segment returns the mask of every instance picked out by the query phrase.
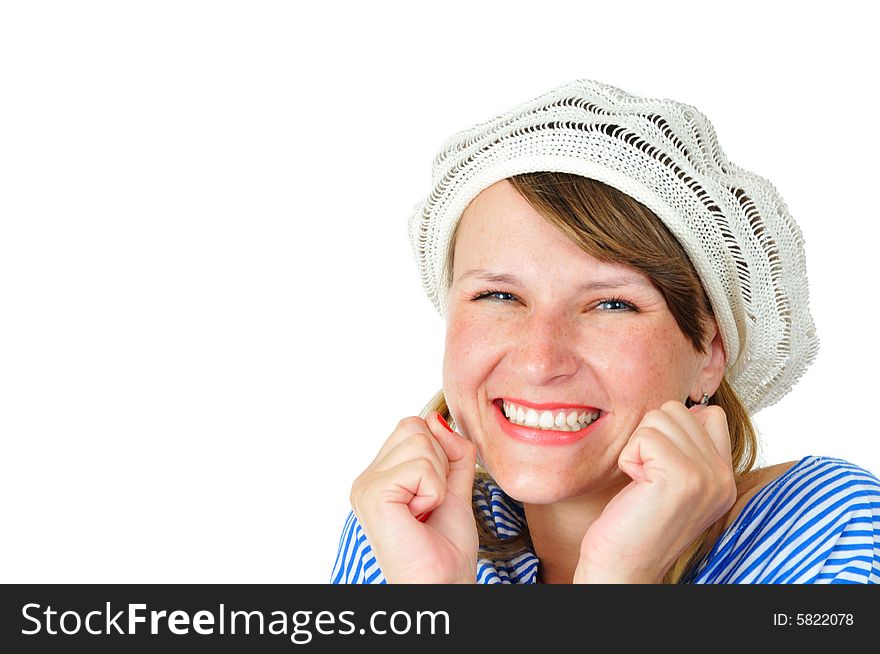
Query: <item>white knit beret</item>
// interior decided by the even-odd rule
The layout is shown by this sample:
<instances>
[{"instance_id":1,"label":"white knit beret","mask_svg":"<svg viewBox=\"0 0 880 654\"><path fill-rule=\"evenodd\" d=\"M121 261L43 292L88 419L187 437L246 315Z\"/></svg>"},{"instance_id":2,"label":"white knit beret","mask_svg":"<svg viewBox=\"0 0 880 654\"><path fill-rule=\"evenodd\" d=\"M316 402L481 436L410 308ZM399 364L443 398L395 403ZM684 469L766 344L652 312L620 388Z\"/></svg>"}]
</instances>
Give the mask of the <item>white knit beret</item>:
<instances>
[{"instance_id":1,"label":"white knit beret","mask_svg":"<svg viewBox=\"0 0 880 654\"><path fill-rule=\"evenodd\" d=\"M751 414L775 403L789 391L818 353L818 340L809 308L808 285L802 235L774 186L767 180L730 162L720 148L711 122L695 107L674 101L636 97L612 86L589 80L576 80L451 137L434 159L430 195L417 205L409 221L409 234L425 291L441 315L445 316L447 297L445 259L454 228L467 205L480 191L498 181L521 173L551 171L575 174L601 181L631 196L652 210L684 247L705 288L716 317L728 358L725 376Z\"/></svg>"}]
</instances>

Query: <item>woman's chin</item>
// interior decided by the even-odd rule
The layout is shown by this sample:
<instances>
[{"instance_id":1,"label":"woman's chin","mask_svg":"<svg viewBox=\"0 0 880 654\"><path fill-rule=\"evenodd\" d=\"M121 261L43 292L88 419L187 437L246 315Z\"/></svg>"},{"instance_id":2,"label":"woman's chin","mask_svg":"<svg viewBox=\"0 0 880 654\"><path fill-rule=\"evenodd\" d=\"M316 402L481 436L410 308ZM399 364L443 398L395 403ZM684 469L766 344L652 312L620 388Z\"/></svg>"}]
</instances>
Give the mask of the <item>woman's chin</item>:
<instances>
[{"instance_id":1,"label":"woman's chin","mask_svg":"<svg viewBox=\"0 0 880 654\"><path fill-rule=\"evenodd\" d=\"M571 483L572 477L565 474L560 474L543 470L525 470L521 468L508 475L502 471L496 475L492 475L494 480L506 495L519 502L533 504L551 504L580 494L584 491L579 486Z\"/></svg>"},{"instance_id":2,"label":"woman's chin","mask_svg":"<svg viewBox=\"0 0 880 654\"><path fill-rule=\"evenodd\" d=\"M497 465L481 463L482 465L506 495L519 502L531 504L551 504L600 490L620 481L619 477L625 477L612 461L607 463L608 468L602 466L598 468L567 466L558 462L553 465L540 465L533 461L525 461L521 460Z\"/></svg>"}]
</instances>

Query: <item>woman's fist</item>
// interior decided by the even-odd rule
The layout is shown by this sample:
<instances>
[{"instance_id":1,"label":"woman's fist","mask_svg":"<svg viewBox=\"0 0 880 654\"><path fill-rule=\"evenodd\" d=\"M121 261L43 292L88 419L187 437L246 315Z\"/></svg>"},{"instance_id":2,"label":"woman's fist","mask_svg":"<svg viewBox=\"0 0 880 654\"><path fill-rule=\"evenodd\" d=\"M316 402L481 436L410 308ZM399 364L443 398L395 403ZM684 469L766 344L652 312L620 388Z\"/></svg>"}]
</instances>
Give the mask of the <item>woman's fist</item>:
<instances>
[{"instance_id":1,"label":"woman's fist","mask_svg":"<svg viewBox=\"0 0 880 654\"><path fill-rule=\"evenodd\" d=\"M368 468L353 482L350 498L352 507L367 536L380 568L389 583L475 583L478 539L472 506L472 487L475 473L476 449L472 442L451 431L437 412L432 412L427 418L409 417L400 421Z\"/></svg>"},{"instance_id":2,"label":"woman's fist","mask_svg":"<svg viewBox=\"0 0 880 654\"><path fill-rule=\"evenodd\" d=\"M694 406L689 409L680 401L667 401L660 409L648 410L619 455L618 467L632 479L606 506L602 513L588 528L582 542L579 562L574 579L574 583L660 582L668 569L694 539L730 509L736 500L737 492L732 466L730 440L725 412L718 406Z\"/></svg>"}]
</instances>

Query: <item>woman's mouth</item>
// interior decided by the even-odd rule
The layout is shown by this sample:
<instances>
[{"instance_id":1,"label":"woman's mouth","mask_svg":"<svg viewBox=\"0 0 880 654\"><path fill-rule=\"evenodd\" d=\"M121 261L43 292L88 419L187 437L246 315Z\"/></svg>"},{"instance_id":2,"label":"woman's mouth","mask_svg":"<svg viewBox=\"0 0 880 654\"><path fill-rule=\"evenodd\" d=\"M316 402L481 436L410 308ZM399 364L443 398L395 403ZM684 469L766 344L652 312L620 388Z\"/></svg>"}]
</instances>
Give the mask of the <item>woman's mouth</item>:
<instances>
[{"instance_id":1,"label":"woman's mouth","mask_svg":"<svg viewBox=\"0 0 880 654\"><path fill-rule=\"evenodd\" d=\"M581 410L575 409L539 410L501 399L498 400L502 405L502 411L507 419L514 424L539 429L561 431L577 431L587 426L597 419L602 411L598 410L586 409Z\"/></svg>"},{"instance_id":2,"label":"woman's mouth","mask_svg":"<svg viewBox=\"0 0 880 654\"><path fill-rule=\"evenodd\" d=\"M600 409L579 408L537 409L500 398L493 401L494 411L498 422L504 432L515 439L532 444L553 445L569 444L577 441L593 431L593 426L605 415Z\"/></svg>"}]
</instances>

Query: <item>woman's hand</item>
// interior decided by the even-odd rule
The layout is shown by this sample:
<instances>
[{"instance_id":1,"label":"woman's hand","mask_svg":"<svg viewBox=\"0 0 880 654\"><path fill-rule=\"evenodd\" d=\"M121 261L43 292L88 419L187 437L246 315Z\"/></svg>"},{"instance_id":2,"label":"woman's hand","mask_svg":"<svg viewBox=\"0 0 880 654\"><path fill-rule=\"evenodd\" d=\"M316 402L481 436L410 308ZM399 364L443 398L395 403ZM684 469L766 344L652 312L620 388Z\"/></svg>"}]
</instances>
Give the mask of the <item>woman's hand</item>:
<instances>
[{"instance_id":1,"label":"woman's hand","mask_svg":"<svg viewBox=\"0 0 880 654\"><path fill-rule=\"evenodd\" d=\"M726 416L721 407L697 405L688 409L682 402L668 401L659 409L648 411L620 454L617 465L633 480L612 499L584 535L573 583L660 583L666 572L694 539L732 507L737 497Z\"/></svg>"},{"instance_id":2,"label":"woman's hand","mask_svg":"<svg viewBox=\"0 0 880 654\"><path fill-rule=\"evenodd\" d=\"M409 417L401 420L370 465L353 483L350 501L388 583L475 583L478 537L472 506L472 487L475 473L476 449L473 443L450 430L437 412L432 412L427 418Z\"/></svg>"}]
</instances>

